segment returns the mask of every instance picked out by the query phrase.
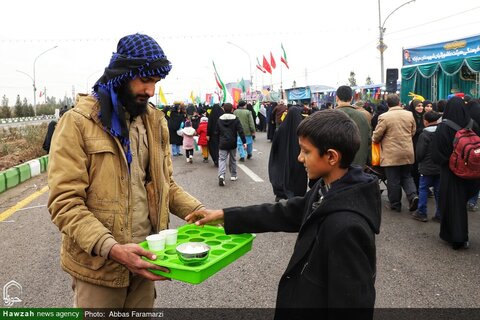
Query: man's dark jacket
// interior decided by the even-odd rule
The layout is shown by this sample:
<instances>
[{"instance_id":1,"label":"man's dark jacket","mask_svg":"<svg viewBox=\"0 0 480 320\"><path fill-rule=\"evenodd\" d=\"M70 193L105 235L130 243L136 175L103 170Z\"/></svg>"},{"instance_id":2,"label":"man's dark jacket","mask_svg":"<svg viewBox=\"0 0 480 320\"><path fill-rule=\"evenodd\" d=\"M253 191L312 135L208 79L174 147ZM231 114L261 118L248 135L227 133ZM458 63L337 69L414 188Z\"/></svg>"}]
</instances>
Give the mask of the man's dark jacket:
<instances>
[{"instance_id":1,"label":"man's dark jacket","mask_svg":"<svg viewBox=\"0 0 480 320\"><path fill-rule=\"evenodd\" d=\"M432 158L433 147L432 140L435 134L437 127L436 125L434 126L429 126L424 128L418 139L416 147L416 160L418 163L418 169L420 174L430 176L436 175L440 175L440 165L434 162Z\"/></svg>"},{"instance_id":2,"label":"man's dark jacket","mask_svg":"<svg viewBox=\"0 0 480 320\"><path fill-rule=\"evenodd\" d=\"M239 135L244 145L246 142L246 140L242 126L239 119L233 114L229 113L225 113L219 117L216 128L215 132L219 137L219 150L231 150L237 148L237 134Z\"/></svg>"},{"instance_id":3,"label":"man's dark jacket","mask_svg":"<svg viewBox=\"0 0 480 320\"><path fill-rule=\"evenodd\" d=\"M224 209L225 229L226 233L267 232L298 232L298 236L292 256L285 272L281 278L278 289L276 319L290 318L300 310L296 310L289 314L292 308L304 308L301 318L319 318L318 312L308 313L311 309L320 308L329 313L328 318L336 318L334 310L346 310L343 308L361 308L354 318L372 318L375 299L376 254L375 235L379 233L381 217L381 201L377 177L365 174L359 167L352 166L344 176L332 184L330 190L325 194L316 210L311 211L313 203L319 201L320 180L304 197L295 197L283 203L257 205L246 207L234 207Z\"/></svg>"}]
</instances>

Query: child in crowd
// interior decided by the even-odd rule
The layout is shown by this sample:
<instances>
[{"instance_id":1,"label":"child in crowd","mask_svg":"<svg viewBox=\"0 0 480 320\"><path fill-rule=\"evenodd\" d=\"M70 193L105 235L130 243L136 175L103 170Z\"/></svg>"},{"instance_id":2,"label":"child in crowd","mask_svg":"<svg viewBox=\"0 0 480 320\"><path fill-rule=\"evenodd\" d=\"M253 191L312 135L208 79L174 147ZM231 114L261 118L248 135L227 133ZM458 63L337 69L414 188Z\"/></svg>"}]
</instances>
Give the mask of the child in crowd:
<instances>
[{"instance_id":1,"label":"child in crowd","mask_svg":"<svg viewBox=\"0 0 480 320\"><path fill-rule=\"evenodd\" d=\"M231 177L230 181L237 181L236 161L237 133L243 143L243 147L246 148L246 140L240 120L233 114L233 105L230 103L224 103L223 108L225 113L219 117L216 126L215 132L219 137L219 162L218 177L220 186L225 186L225 178L227 157L229 157L229 169Z\"/></svg>"},{"instance_id":2,"label":"child in crowd","mask_svg":"<svg viewBox=\"0 0 480 320\"><path fill-rule=\"evenodd\" d=\"M201 146L202 151L203 161L204 163L208 163L208 155L209 157L208 146L207 132L208 124L208 118L204 116L202 117L201 117L199 125L197 130L198 140L198 145Z\"/></svg>"},{"instance_id":3,"label":"child in crowd","mask_svg":"<svg viewBox=\"0 0 480 320\"><path fill-rule=\"evenodd\" d=\"M196 133L195 129L192 127L192 123L188 120L187 120L183 129L183 147L185 151L186 159L187 163L193 163L194 143L194 136Z\"/></svg>"},{"instance_id":4,"label":"child in crowd","mask_svg":"<svg viewBox=\"0 0 480 320\"><path fill-rule=\"evenodd\" d=\"M351 164L360 145L360 137L358 127L344 112L336 110L325 110L313 114L302 121L296 130L299 137L300 153L297 159L304 164L309 179L320 179L304 197L295 197L279 203L227 208L222 210L202 210L194 212L185 217L187 222L199 225L224 223L225 233L230 234L269 232L298 232L298 238L288 266L279 283L275 319L290 319L295 318L304 319L337 318L345 316L348 307L355 313L343 318L360 319L372 319L375 300L376 255L375 234L379 233L381 214L381 201L377 177L364 173L361 168Z\"/></svg>"},{"instance_id":5,"label":"child in crowd","mask_svg":"<svg viewBox=\"0 0 480 320\"><path fill-rule=\"evenodd\" d=\"M419 183L419 200L417 212L412 213L412 217L417 220L424 222L428 222L427 213L427 205L429 190L429 188L433 187L436 206L435 214L432 220L437 222L441 221L440 213L438 205L440 174L440 166L432 161L432 144L431 142L437 128L437 122L441 115L434 111L429 111L424 114L423 122L425 127L419 136L416 148L416 160L418 163L418 170L420 174Z\"/></svg>"}]
</instances>

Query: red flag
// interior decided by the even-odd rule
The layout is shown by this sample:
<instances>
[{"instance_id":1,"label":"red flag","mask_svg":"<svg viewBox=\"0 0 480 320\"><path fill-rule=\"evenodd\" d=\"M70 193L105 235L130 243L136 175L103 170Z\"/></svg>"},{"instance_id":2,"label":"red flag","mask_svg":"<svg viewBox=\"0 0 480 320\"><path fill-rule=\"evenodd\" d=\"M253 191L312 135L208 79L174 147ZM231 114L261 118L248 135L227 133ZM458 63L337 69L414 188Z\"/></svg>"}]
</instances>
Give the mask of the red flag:
<instances>
[{"instance_id":1,"label":"red flag","mask_svg":"<svg viewBox=\"0 0 480 320\"><path fill-rule=\"evenodd\" d=\"M256 64L257 70L258 68L261 72L266 73L265 69L262 67L258 59L258 56L257 59L257 66Z\"/></svg>"},{"instance_id":2,"label":"red flag","mask_svg":"<svg viewBox=\"0 0 480 320\"><path fill-rule=\"evenodd\" d=\"M272 69L275 69L276 67L276 63L272 54L272 52L270 52L270 62Z\"/></svg>"},{"instance_id":3,"label":"red flag","mask_svg":"<svg viewBox=\"0 0 480 320\"><path fill-rule=\"evenodd\" d=\"M271 74L272 74L272 70L271 67L265 57L264 55L263 58L263 68L268 72Z\"/></svg>"}]
</instances>

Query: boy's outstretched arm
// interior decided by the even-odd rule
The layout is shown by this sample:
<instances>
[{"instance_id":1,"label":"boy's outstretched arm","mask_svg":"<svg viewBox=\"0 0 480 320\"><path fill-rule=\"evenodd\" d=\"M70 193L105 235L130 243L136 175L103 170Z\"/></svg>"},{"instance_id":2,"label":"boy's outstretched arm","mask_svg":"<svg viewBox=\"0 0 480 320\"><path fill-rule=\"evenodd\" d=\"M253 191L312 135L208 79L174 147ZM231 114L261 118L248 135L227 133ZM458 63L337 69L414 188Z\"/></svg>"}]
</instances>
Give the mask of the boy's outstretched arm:
<instances>
[{"instance_id":1,"label":"boy's outstretched arm","mask_svg":"<svg viewBox=\"0 0 480 320\"><path fill-rule=\"evenodd\" d=\"M189 223L194 223L198 226L202 226L206 224L211 225L216 225L224 223L224 210L210 210L204 209L202 210L194 211L185 217L185 220Z\"/></svg>"}]
</instances>

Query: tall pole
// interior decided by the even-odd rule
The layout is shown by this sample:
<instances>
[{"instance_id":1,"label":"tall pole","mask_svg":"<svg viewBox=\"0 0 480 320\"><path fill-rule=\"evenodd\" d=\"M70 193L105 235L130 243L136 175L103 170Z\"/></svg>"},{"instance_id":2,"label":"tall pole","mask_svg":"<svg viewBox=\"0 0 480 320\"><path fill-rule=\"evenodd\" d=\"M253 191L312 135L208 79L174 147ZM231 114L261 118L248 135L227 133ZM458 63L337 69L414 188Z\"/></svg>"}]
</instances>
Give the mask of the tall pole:
<instances>
[{"instance_id":1,"label":"tall pole","mask_svg":"<svg viewBox=\"0 0 480 320\"><path fill-rule=\"evenodd\" d=\"M284 99L283 92L283 70L281 62L280 64L280 70L281 78L280 87L281 95L281 99Z\"/></svg>"},{"instance_id":2,"label":"tall pole","mask_svg":"<svg viewBox=\"0 0 480 320\"><path fill-rule=\"evenodd\" d=\"M250 83L250 87L252 87L253 79L253 77L251 65L251 57L249 53L244 49L236 44L229 41L227 41L227 43L236 47L242 51L248 56L249 62L249 67Z\"/></svg>"},{"instance_id":3,"label":"tall pole","mask_svg":"<svg viewBox=\"0 0 480 320\"><path fill-rule=\"evenodd\" d=\"M33 85L34 99L34 103L33 107L34 111L34 115L36 116L36 83L35 78L36 80L36 72L35 74L36 67L35 69L37 59L44 54L58 47L59 46L55 46L53 47L52 47L39 54L35 59L33 65Z\"/></svg>"},{"instance_id":4,"label":"tall pole","mask_svg":"<svg viewBox=\"0 0 480 320\"><path fill-rule=\"evenodd\" d=\"M20 70L15 70L18 72L23 74L27 76L32 80L33 86L35 88L35 82L34 78L27 73ZM34 88L33 94L34 92L34 101L35 99L35 90Z\"/></svg>"},{"instance_id":5,"label":"tall pole","mask_svg":"<svg viewBox=\"0 0 480 320\"><path fill-rule=\"evenodd\" d=\"M378 5L379 25L379 43L377 47L377 48L380 52L381 75L381 83L383 84L385 83L384 78L384 61L383 52L386 50L385 45L383 42L383 30L381 20L381 10L380 6L381 4L381 0L378 0Z\"/></svg>"},{"instance_id":6,"label":"tall pole","mask_svg":"<svg viewBox=\"0 0 480 320\"><path fill-rule=\"evenodd\" d=\"M391 15L399 9L404 6L410 3L415 2L415 0L411 0L406 2L399 6L391 12L390 12L382 23L381 16L381 0L378 0L378 4L379 26L379 43L377 47L377 48L380 52L381 75L381 83L385 85L385 80L384 75L385 77L384 66L384 58L383 54L387 47L383 41L384 33L386 29L384 27L386 22Z\"/></svg>"}]
</instances>

